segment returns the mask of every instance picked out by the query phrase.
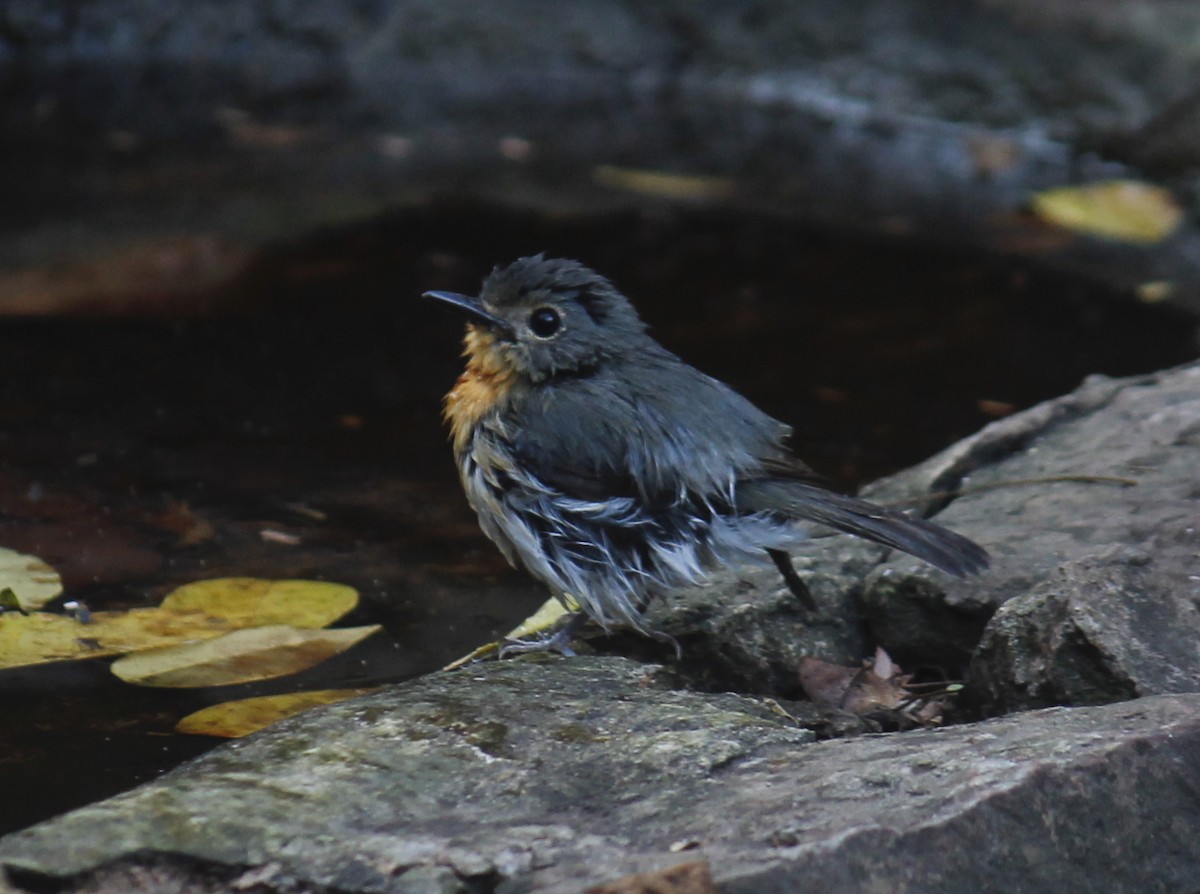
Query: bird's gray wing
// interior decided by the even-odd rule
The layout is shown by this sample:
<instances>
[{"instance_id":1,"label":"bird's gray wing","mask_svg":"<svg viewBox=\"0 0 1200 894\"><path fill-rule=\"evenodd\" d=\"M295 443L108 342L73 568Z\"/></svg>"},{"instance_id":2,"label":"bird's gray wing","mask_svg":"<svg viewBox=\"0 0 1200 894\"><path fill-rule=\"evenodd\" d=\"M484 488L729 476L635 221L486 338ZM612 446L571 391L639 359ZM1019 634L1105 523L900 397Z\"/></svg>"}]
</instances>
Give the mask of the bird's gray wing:
<instances>
[{"instance_id":1,"label":"bird's gray wing","mask_svg":"<svg viewBox=\"0 0 1200 894\"><path fill-rule=\"evenodd\" d=\"M541 385L514 406L509 434L514 454L539 480L581 500L635 495L648 505L669 505L696 499L732 500L737 480L760 469L763 457L786 457L782 442L791 429L760 411L731 389L665 353L638 358L638 362L609 364L593 373Z\"/></svg>"}]
</instances>

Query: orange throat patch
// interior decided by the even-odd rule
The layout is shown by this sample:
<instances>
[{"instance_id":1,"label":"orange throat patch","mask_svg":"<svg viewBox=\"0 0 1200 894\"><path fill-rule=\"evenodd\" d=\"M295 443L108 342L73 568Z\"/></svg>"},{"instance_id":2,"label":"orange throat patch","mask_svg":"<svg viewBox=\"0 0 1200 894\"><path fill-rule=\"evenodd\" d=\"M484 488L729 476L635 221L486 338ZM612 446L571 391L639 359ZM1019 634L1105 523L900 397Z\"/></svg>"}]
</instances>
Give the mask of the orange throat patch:
<instances>
[{"instance_id":1,"label":"orange throat patch","mask_svg":"<svg viewBox=\"0 0 1200 894\"><path fill-rule=\"evenodd\" d=\"M474 429L481 419L506 399L516 380L516 371L497 348L495 337L484 328L474 324L468 324L464 344L464 355L467 359L467 367L445 398L443 417L450 425L453 445L456 456L460 455L467 447Z\"/></svg>"}]
</instances>

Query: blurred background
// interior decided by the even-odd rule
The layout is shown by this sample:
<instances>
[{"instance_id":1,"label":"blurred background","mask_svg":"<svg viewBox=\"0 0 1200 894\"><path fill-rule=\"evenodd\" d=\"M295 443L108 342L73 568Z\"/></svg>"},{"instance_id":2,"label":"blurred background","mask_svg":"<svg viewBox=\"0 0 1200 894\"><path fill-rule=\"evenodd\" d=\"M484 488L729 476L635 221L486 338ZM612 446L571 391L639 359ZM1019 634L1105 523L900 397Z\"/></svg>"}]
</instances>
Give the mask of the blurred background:
<instances>
[{"instance_id":1,"label":"blurred background","mask_svg":"<svg viewBox=\"0 0 1200 894\"><path fill-rule=\"evenodd\" d=\"M1200 166L1200 7L1190 0L720 0L495 0L356 0L182 3L171 0L6 0L0 21L0 545L41 557L63 576L64 597L103 611L156 605L174 586L225 575L336 580L358 588L363 602L346 623L383 623L385 633L309 672L278 682L182 692L134 689L112 679L105 658L0 671L0 774L7 797L0 832L124 788L216 743L171 732L178 718L204 704L284 689L369 685L430 671L511 627L546 596L484 541L458 487L438 409L459 370L460 323L417 298L427 288L473 292L491 267L539 251L581 259L632 297L664 344L794 426L796 452L845 490L919 460L999 417L1074 388L1085 375L1146 372L1195 358L1200 279L1195 183Z\"/></svg>"}]
</instances>

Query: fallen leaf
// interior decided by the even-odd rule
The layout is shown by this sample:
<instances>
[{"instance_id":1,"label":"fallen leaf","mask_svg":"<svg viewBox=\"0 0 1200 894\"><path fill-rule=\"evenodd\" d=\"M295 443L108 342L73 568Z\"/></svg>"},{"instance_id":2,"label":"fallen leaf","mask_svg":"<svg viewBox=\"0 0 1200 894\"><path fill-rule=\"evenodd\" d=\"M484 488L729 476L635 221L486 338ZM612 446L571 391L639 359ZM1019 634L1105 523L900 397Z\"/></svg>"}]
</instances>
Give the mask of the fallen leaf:
<instances>
[{"instance_id":1,"label":"fallen leaf","mask_svg":"<svg viewBox=\"0 0 1200 894\"><path fill-rule=\"evenodd\" d=\"M569 609L556 599L552 598L545 602L532 614L506 634L507 639L517 639L534 635L547 630L557 624L562 617L579 610L577 605L572 603L573 607Z\"/></svg>"},{"instance_id":2,"label":"fallen leaf","mask_svg":"<svg viewBox=\"0 0 1200 894\"><path fill-rule=\"evenodd\" d=\"M299 627L322 627L337 620L357 604L357 591L344 585L311 581L276 581L248 578L224 578L193 583L173 591L158 608L92 612L86 625L73 616L35 612L27 616L7 612L0 614L0 669L64 660L92 658L207 640L238 629L283 624Z\"/></svg>"},{"instance_id":3,"label":"fallen leaf","mask_svg":"<svg viewBox=\"0 0 1200 894\"><path fill-rule=\"evenodd\" d=\"M1167 299L1173 294L1175 287L1173 281L1147 281L1136 286L1135 293L1138 300L1148 304L1157 303Z\"/></svg>"},{"instance_id":4,"label":"fallen leaf","mask_svg":"<svg viewBox=\"0 0 1200 894\"><path fill-rule=\"evenodd\" d=\"M1004 416L1010 415L1017 410L1017 406L1011 402L984 398L976 400L977 409L985 415L995 418L1000 418Z\"/></svg>"},{"instance_id":5,"label":"fallen leaf","mask_svg":"<svg viewBox=\"0 0 1200 894\"><path fill-rule=\"evenodd\" d=\"M34 556L20 553L6 548L0 548L0 589L6 588L11 590L23 610L30 611L40 608L60 595L63 591L61 579L57 571L42 560Z\"/></svg>"},{"instance_id":6,"label":"fallen leaf","mask_svg":"<svg viewBox=\"0 0 1200 894\"><path fill-rule=\"evenodd\" d=\"M531 615L506 634L505 640L519 639L535 635L552 627L566 614L579 610L577 605L572 601L573 608L568 610L557 599L551 598L546 601ZM478 647L471 652L448 664L441 670L454 670L497 652L503 645L505 641L495 641Z\"/></svg>"},{"instance_id":7,"label":"fallen leaf","mask_svg":"<svg viewBox=\"0 0 1200 894\"><path fill-rule=\"evenodd\" d=\"M284 625L236 630L220 637L194 643L138 652L119 658L110 668L121 680L138 685L169 688L193 688L229 685L284 676L309 668L347 649L381 629L380 625L324 630L307 630Z\"/></svg>"},{"instance_id":8,"label":"fallen leaf","mask_svg":"<svg viewBox=\"0 0 1200 894\"><path fill-rule=\"evenodd\" d=\"M4 587L0 592L0 612L7 611L15 611L25 615L29 614L22 606L14 591L9 587Z\"/></svg>"},{"instance_id":9,"label":"fallen leaf","mask_svg":"<svg viewBox=\"0 0 1200 894\"><path fill-rule=\"evenodd\" d=\"M219 578L195 582L176 589L163 600L160 608L178 613L197 612L227 620L231 627L267 626L284 624L302 628L321 628L333 623L350 611L358 604L359 596L354 588L339 583L299 580L270 580L254 578Z\"/></svg>"},{"instance_id":10,"label":"fallen leaf","mask_svg":"<svg viewBox=\"0 0 1200 894\"><path fill-rule=\"evenodd\" d=\"M57 661L99 657L218 636L233 628L226 621L198 613L182 614L155 608L92 613L87 625L70 615L34 612L26 616L9 613L0 614L0 669Z\"/></svg>"},{"instance_id":11,"label":"fallen leaf","mask_svg":"<svg viewBox=\"0 0 1200 894\"><path fill-rule=\"evenodd\" d=\"M798 670L799 681L807 697L817 706L841 709L843 699L853 680L860 672L862 668L841 666L812 657L804 657L800 662Z\"/></svg>"},{"instance_id":12,"label":"fallen leaf","mask_svg":"<svg viewBox=\"0 0 1200 894\"><path fill-rule=\"evenodd\" d=\"M984 177L991 177L1008 171L1020 161L1022 154L1022 148L1019 143L1009 137L993 133L977 132L969 135L966 140L966 147L977 176Z\"/></svg>"},{"instance_id":13,"label":"fallen leaf","mask_svg":"<svg viewBox=\"0 0 1200 894\"><path fill-rule=\"evenodd\" d=\"M717 890L707 861L698 860L644 873L630 875L605 883L587 888L585 894L714 894Z\"/></svg>"},{"instance_id":14,"label":"fallen leaf","mask_svg":"<svg viewBox=\"0 0 1200 894\"><path fill-rule=\"evenodd\" d=\"M1183 220L1183 211L1169 191L1154 185L1128 179L1097 182L1076 187L1061 187L1034 194L1031 198L1031 207L1037 216L1056 225L1075 231L1129 243L1144 244L1159 242L1174 232Z\"/></svg>"},{"instance_id":15,"label":"fallen leaf","mask_svg":"<svg viewBox=\"0 0 1200 894\"><path fill-rule=\"evenodd\" d=\"M244 736L313 707L338 702L376 691L375 688L350 688L312 691L249 698L216 704L187 715L176 724L175 730L180 733L235 738Z\"/></svg>"},{"instance_id":16,"label":"fallen leaf","mask_svg":"<svg viewBox=\"0 0 1200 894\"><path fill-rule=\"evenodd\" d=\"M800 683L809 699L818 706L849 712L862 717L886 718L898 728L915 725L930 726L939 724L949 696L962 687L937 684L933 689L912 684L912 675L904 673L883 648L877 648L874 658L858 668L840 666L807 656L800 662L799 675Z\"/></svg>"},{"instance_id":17,"label":"fallen leaf","mask_svg":"<svg viewBox=\"0 0 1200 894\"><path fill-rule=\"evenodd\" d=\"M216 534L216 529L210 521L196 514L185 501L174 501L153 519L159 526L174 533L178 537L177 545L182 547L198 545L211 539Z\"/></svg>"},{"instance_id":18,"label":"fallen leaf","mask_svg":"<svg viewBox=\"0 0 1200 894\"><path fill-rule=\"evenodd\" d=\"M629 192L672 199L709 200L728 198L736 192L736 182L728 178L700 175L687 175L658 171L626 168L609 165L600 165L593 170L593 179L599 184Z\"/></svg>"},{"instance_id":19,"label":"fallen leaf","mask_svg":"<svg viewBox=\"0 0 1200 894\"><path fill-rule=\"evenodd\" d=\"M265 149L285 149L311 142L319 137L320 133L316 127L302 127L273 124L265 124L254 120L249 112L238 108L224 107L216 110L214 117L225 130L231 140L239 145Z\"/></svg>"}]
</instances>

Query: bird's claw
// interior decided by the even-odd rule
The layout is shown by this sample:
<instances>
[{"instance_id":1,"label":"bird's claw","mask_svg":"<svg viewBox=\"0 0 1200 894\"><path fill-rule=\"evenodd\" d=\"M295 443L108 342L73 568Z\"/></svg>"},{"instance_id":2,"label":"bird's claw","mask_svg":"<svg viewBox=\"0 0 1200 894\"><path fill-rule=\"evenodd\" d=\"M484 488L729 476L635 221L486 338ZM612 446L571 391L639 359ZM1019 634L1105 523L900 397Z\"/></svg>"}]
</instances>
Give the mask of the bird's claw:
<instances>
[{"instance_id":1,"label":"bird's claw","mask_svg":"<svg viewBox=\"0 0 1200 894\"><path fill-rule=\"evenodd\" d=\"M579 630L587 621L586 615L576 612L566 616L566 621L551 632L524 639L509 639L504 641L498 651L498 658L503 659L513 655L543 652L554 652L565 657L575 657L576 653L571 645Z\"/></svg>"}]
</instances>

